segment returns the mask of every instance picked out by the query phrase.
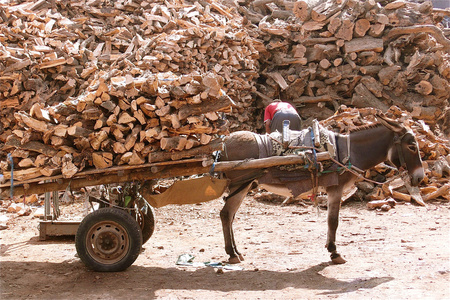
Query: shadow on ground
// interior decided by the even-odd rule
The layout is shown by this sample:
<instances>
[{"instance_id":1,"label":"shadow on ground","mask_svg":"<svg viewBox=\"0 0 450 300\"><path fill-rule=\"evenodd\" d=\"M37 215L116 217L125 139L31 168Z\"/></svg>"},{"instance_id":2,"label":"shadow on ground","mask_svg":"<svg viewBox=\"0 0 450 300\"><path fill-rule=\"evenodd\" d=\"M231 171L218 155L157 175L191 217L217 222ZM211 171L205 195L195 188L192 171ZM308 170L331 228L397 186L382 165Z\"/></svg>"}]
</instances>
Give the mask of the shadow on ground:
<instances>
[{"instance_id":1,"label":"shadow on ground","mask_svg":"<svg viewBox=\"0 0 450 300\"><path fill-rule=\"evenodd\" d=\"M381 284L391 281L393 277L373 277L342 280L327 277L320 274L324 269L334 267L329 263L322 263L300 271L280 271L258 270L226 271L219 275L213 267L197 268L169 268L132 266L123 272L113 273L100 273L90 271L75 257L73 260L61 263L25 262L3 261L0 268L1 274L2 299L25 298L31 295L22 294L22 291L37 291L32 297L62 298L79 298L94 297L103 298L109 295L116 299L128 299L139 290L138 297L150 299L155 296L157 291L162 289L183 291L202 290L223 292L281 290L287 288L315 290L324 295L349 293L361 289L371 289ZM58 289L53 290L49 288L49 282L58 287L58 283L67 284L71 282L75 285L70 289L60 289L60 293L54 294ZM26 276L12 280L8 277L15 276L15 270L26 271ZM13 286L7 286L4 282L13 282ZM28 280L28 278L41 278L41 280Z\"/></svg>"}]
</instances>

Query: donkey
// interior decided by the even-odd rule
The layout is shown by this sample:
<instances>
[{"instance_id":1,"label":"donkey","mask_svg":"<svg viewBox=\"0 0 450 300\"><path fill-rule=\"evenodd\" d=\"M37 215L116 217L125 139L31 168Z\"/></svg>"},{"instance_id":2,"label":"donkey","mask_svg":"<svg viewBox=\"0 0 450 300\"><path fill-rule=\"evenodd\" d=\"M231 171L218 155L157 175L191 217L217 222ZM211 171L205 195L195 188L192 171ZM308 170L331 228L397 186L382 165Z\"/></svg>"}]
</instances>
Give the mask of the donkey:
<instances>
[{"instance_id":1,"label":"donkey","mask_svg":"<svg viewBox=\"0 0 450 300\"><path fill-rule=\"evenodd\" d=\"M335 162L329 169L336 170L320 177L317 184L327 195L328 214L327 219L328 227L326 247L334 264L342 264L347 261L337 252L335 243L341 199L344 190L352 186L358 177L350 168L358 170L366 170L382 162L389 161L399 169L404 167L408 172L412 184L416 186L424 179L424 172L417 142L411 130L406 128L401 124L378 113L377 118L378 122L369 126L365 126L346 135L339 134L328 131L329 135L334 139L335 151L335 160L348 168L339 167ZM225 243L225 250L229 257L229 263L240 263L243 259L243 255L237 249L233 234L233 222L235 215L248 191L256 184L273 193L289 197L295 197L301 194L309 193L315 187L311 176L300 176L302 172L290 171L291 181L278 180L276 174L278 168L270 168L262 170L237 170L225 172L225 177L229 179L228 195L224 198L225 204L220 213ZM262 154L261 146L256 141L264 136L246 131L239 131L231 134L224 139L224 152L219 160L226 161L241 160L273 156L273 153ZM301 133L293 131L294 135Z\"/></svg>"}]
</instances>

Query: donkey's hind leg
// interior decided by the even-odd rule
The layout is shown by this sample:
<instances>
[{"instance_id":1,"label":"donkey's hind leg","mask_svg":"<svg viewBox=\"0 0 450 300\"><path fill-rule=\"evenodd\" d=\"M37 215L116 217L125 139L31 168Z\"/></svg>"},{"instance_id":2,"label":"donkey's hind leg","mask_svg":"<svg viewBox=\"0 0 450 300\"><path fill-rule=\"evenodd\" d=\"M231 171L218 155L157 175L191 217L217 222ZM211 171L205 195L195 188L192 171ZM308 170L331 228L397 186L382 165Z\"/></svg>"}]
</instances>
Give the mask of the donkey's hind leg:
<instances>
[{"instance_id":1,"label":"donkey's hind leg","mask_svg":"<svg viewBox=\"0 0 450 300\"><path fill-rule=\"evenodd\" d=\"M339 219L339 215L340 205L342 194L342 187L332 187L327 189L328 199L328 215L327 219L328 227L327 239L326 248L331 254L330 256L333 263L338 264L342 264L347 261L337 252L335 243L336 239L336 232L338 227Z\"/></svg>"},{"instance_id":2,"label":"donkey's hind leg","mask_svg":"<svg viewBox=\"0 0 450 300\"><path fill-rule=\"evenodd\" d=\"M236 247L232 225L235 215L241 204L244 198L248 192L253 182L248 182L244 184L232 187L230 187L230 191L229 195L225 199L226 203L220 213L225 243L225 250L229 257L229 263L239 263L244 260L242 255L239 252Z\"/></svg>"}]
</instances>

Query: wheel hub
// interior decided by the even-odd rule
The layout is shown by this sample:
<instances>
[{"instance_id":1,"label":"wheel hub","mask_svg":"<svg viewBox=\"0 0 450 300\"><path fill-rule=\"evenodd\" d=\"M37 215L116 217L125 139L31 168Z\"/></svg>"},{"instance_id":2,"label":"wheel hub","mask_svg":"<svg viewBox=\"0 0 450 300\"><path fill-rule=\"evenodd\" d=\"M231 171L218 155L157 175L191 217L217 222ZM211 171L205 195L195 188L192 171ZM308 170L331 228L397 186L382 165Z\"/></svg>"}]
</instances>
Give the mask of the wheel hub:
<instances>
[{"instance_id":1,"label":"wheel hub","mask_svg":"<svg viewBox=\"0 0 450 300\"><path fill-rule=\"evenodd\" d=\"M102 250L103 251L108 252L118 246L119 243L118 238L117 236L109 232L105 232L100 234L97 240L98 244L98 248Z\"/></svg>"},{"instance_id":2,"label":"wheel hub","mask_svg":"<svg viewBox=\"0 0 450 300\"><path fill-rule=\"evenodd\" d=\"M129 241L125 229L118 223L111 221L106 221L95 224L90 230L89 233L86 237L86 243L89 254L96 260L102 263L111 264L118 262L126 255L129 248Z\"/></svg>"}]
</instances>

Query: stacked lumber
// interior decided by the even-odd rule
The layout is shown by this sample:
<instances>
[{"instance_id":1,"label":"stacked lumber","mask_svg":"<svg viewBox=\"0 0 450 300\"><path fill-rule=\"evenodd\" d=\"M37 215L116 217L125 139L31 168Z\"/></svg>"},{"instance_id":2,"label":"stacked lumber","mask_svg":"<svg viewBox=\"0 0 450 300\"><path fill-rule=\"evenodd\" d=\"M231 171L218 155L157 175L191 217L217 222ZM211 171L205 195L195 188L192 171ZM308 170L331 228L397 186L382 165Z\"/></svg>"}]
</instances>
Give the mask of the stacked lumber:
<instances>
[{"instance_id":1,"label":"stacked lumber","mask_svg":"<svg viewBox=\"0 0 450 300\"><path fill-rule=\"evenodd\" d=\"M228 118L244 123L251 114L252 77L256 76L258 52L252 47L252 38L237 25L242 18L227 11L221 4L213 2L187 3L156 1L117 1L113 4L103 1L64 1L58 2L38 1L18 2L0 3L0 17L2 21L0 28L0 77L2 81L0 88L0 124L1 168L7 179L12 163L5 158L7 153L11 154L17 180L62 174L68 179L85 168L93 167L101 169L116 165L135 165L212 153L220 146L216 139L228 132L230 123L223 119L223 113L228 113Z\"/></svg>"},{"instance_id":2,"label":"stacked lumber","mask_svg":"<svg viewBox=\"0 0 450 300\"><path fill-rule=\"evenodd\" d=\"M422 120L416 121L412 118L411 114L395 106L391 106L387 111L388 116L404 124L408 127L412 129L417 140L425 172L425 178L420 187L412 187L406 174L401 174L395 169L384 164L380 164L364 173L364 177L378 182L385 182L381 186L364 180L357 183L358 188L359 198L369 201L368 206L371 209L384 207L383 210L389 210L389 206L394 206L397 201L415 202L422 205L431 200L450 200L450 143L448 140L438 136L431 131L429 126L425 124ZM376 122L375 115L377 110L373 108L365 108L361 109L344 107L339 109L340 113L320 122L322 125L338 132L345 134L360 126Z\"/></svg>"},{"instance_id":3,"label":"stacked lumber","mask_svg":"<svg viewBox=\"0 0 450 300\"><path fill-rule=\"evenodd\" d=\"M414 118L425 120L433 128L437 125L449 135L450 131L448 108L450 93L450 41L440 22L446 16L450 16L450 10L433 9L431 1L416 3L404 1L308 0L291 1L255 0L247 7L239 7L241 12L257 29L259 39L264 46L260 61L261 72L256 92L266 106L273 98L279 98L296 105L302 117L310 120L314 118L324 119L332 115L341 104L356 107L373 107L386 111L392 104L410 112Z\"/></svg>"}]
</instances>

